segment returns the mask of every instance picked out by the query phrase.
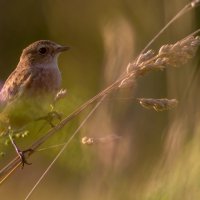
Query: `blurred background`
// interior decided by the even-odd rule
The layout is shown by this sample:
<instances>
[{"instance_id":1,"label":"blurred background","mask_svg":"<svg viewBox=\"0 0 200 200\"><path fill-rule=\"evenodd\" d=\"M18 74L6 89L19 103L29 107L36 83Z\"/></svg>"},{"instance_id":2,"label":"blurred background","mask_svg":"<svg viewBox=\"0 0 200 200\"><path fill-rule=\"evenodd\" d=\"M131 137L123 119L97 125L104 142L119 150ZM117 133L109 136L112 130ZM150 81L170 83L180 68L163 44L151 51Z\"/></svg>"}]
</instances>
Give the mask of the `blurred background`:
<instances>
[{"instance_id":1,"label":"blurred background","mask_svg":"<svg viewBox=\"0 0 200 200\"><path fill-rule=\"evenodd\" d=\"M134 87L124 89L108 98L98 109L79 133L70 143L66 150L45 177L33 194L30 199L48 200L52 199L103 200L132 199L169 200L200 199L200 162L199 155L200 151L199 98L199 85L200 81L199 70L199 51L196 57L189 63L179 68L169 68L162 72L153 72L139 79ZM67 88L68 96L59 103L58 110L63 112L66 116L82 104L114 81L126 68L127 64L135 58L145 46L171 18L189 2L185 0L100 0L87 1L75 0L71 1L55 0L48 0L10 1L0 0L0 79L2 84L17 64L22 50L29 44L39 39L48 39L64 45L69 45L72 49L59 57L59 64L63 79L63 88ZM53 159L61 147L45 149L36 153L30 158L31 166L27 166L22 170L18 169L9 179L0 186L0 195L4 200L17 199L24 199L33 186ZM198 7L182 17L166 30L163 35L150 47L156 50L164 44L174 43L199 28L199 19L200 11ZM137 104L136 97L157 98L175 98L179 100L179 105L176 109L165 112L156 112L144 109ZM43 145L43 148L66 142L84 118L90 109L88 109ZM29 136L17 141L18 145L25 149L50 128L47 124L44 128L42 122L30 126ZM112 134L120 135L121 140L104 144L93 145L89 146L81 144L82 136L97 137L104 137ZM0 161L0 167L5 166L7 162L16 155L12 147L1 144L2 149L6 154Z\"/></svg>"}]
</instances>

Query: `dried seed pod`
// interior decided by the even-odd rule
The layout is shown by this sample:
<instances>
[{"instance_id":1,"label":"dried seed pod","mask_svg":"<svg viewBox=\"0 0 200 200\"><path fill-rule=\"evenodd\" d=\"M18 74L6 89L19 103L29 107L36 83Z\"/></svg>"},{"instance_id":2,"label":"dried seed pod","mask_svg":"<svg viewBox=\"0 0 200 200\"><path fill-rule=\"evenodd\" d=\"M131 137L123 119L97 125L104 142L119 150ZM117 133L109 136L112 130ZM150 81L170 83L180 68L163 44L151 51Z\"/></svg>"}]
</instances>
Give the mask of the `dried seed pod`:
<instances>
[{"instance_id":1,"label":"dried seed pod","mask_svg":"<svg viewBox=\"0 0 200 200\"><path fill-rule=\"evenodd\" d=\"M198 36L195 37L195 38L191 43L192 46L197 46L197 48L200 44L200 37Z\"/></svg>"},{"instance_id":2,"label":"dried seed pod","mask_svg":"<svg viewBox=\"0 0 200 200\"><path fill-rule=\"evenodd\" d=\"M195 36L189 36L180 41L176 42L175 44L167 45L163 45L160 49L157 56L160 58L167 58L168 60L166 64L173 67L176 67L186 63L195 55L197 49L200 44L200 39L198 36L194 37Z\"/></svg>"},{"instance_id":3,"label":"dried seed pod","mask_svg":"<svg viewBox=\"0 0 200 200\"><path fill-rule=\"evenodd\" d=\"M137 63L145 62L145 61L149 60L154 57L155 53L151 48L150 50L149 50L146 52L142 54L138 57L139 58L135 60L137 60Z\"/></svg>"},{"instance_id":4,"label":"dried seed pod","mask_svg":"<svg viewBox=\"0 0 200 200\"><path fill-rule=\"evenodd\" d=\"M135 69L136 69L137 66L136 63L129 63L126 69L128 75L130 73Z\"/></svg>"},{"instance_id":5,"label":"dried seed pod","mask_svg":"<svg viewBox=\"0 0 200 200\"><path fill-rule=\"evenodd\" d=\"M113 134L112 135L108 135L104 137L97 138L87 137L83 137L81 141L82 143L83 144L90 145L98 143L107 143L119 140L122 138L120 136Z\"/></svg>"},{"instance_id":6,"label":"dried seed pod","mask_svg":"<svg viewBox=\"0 0 200 200\"><path fill-rule=\"evenodd\" d=\"M62 89L59 91L58 92L55 97L54 102L58 101L63 98L67 95L67 90L66 89Z\"/></svg>"},{"instance_id":7,"label":"dried seed pod","mask_svg":"<svg viewBox=\"0 0 200 200\"><path fill-rule=\"evenodd\" d=\"M89 145L94 144L94 139L92 138L87 137L83 137L81 141L83 145L84 144L85 144Z\"/></svg>"},{"instance_id":8,"label":"dried seed pod","mask_svg":"<svg viewBox=\"0 0 200 200\"><path fill-rule=\"evenodd\" d=\"M159 50L158 54L164 54L168 52L169 52L170 48L170 45L165 45L161 46L161 48Z\"/></svg>"},{"instance_id":9,"label":"dried seed pod","mask_svg":"<svg viewBox=\"0 0 200 200\"><path fill-rule=\"evenodd\" d=\"M178 103L179 102L175 99L169 99L163 98L165 99L160 99L144 98L138 98L138 100L141 106L147 109L153 109L157 111L160 111L169 110L176 107Z\"/></svg>"}]
</instances>

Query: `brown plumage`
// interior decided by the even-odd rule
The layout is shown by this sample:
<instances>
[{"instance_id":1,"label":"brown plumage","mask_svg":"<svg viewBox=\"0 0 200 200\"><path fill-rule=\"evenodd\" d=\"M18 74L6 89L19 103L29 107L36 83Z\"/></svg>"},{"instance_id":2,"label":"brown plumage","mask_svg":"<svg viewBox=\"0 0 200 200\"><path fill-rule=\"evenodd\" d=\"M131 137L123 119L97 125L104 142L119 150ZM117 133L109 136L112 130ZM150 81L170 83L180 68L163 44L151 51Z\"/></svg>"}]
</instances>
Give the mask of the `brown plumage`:
<instances>
[{"instance_id":1,"label":"brown plumage","mask_svg":"<svg viewBox=\"0 0 200 200\"><path fill-rule=\"evenodd\" d=\"M5 82L0 92L0 128L10 126L14 128L19 128L28 122L38 117L47 110L47 108L52 101L57 91L59 90L61 82L61 76L60 71L57 64L57 59L60 52L64 51L69 49L69 48L57 44L51 41L45 40L41 40L33 43L24 49L20 58L20 60L15 70L13 71Z\"/></svg>"}]
</instances>

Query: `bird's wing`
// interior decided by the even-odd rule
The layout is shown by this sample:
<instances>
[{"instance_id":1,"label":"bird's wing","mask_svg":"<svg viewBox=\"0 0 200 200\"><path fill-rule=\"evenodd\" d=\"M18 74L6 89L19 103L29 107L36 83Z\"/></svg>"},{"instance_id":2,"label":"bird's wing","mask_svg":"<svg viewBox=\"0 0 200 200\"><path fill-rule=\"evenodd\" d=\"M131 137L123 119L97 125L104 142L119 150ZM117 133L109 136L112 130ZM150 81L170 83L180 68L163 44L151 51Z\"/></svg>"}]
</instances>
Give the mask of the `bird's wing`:
<instances>
[{"instance_id":1,"label":"bird's wing","mask_svg":"<svg viewBox=\"0 0 200 200\"><path fill-rule=\"evenodd\" d=\"M12 102L14 100L18 99L24 92L24 91L31 80L31 71L28 69L19 69L21 70L15 69L16 70L12 72L4 84L3 88L1 89L0 96L0 111L2 111L8 103Z\"/></svg>"}]
</instances>

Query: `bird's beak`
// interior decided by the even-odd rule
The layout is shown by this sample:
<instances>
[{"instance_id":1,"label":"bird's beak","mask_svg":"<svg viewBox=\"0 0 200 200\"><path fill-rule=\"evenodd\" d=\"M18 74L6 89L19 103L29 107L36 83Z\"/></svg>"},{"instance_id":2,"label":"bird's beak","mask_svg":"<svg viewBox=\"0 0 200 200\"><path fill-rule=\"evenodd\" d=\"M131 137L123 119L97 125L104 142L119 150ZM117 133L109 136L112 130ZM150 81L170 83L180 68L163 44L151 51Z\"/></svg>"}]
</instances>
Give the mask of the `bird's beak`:
<instances>
[{"instance_id":1,"label":"bird's beak","mask_svg":"<svg viewBox=\"0 0 200 200\"><path fill-rule=\"evenodd\" d=\"M71 48L67 46L58 46L56 50L56 53L58 53L69 50Z\"/></svg>"}]
</instances>

